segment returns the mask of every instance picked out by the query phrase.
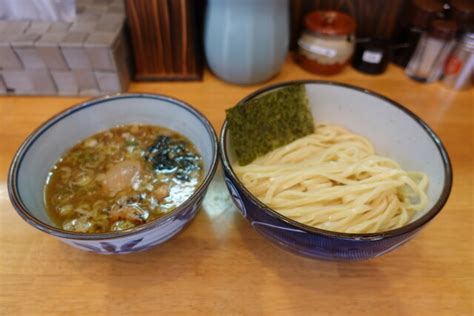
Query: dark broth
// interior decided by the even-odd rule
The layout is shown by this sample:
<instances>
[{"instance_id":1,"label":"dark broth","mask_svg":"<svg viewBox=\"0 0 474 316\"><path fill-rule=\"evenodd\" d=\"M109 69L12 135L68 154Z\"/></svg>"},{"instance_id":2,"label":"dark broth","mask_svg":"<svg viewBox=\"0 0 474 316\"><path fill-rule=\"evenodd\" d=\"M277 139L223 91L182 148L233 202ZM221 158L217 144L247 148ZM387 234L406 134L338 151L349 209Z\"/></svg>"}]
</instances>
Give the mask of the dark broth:
<instances>
[{"instance_id":1,"label":"dark broth","mask_svg":"<svg viewBox=\"0 0 474 316\"><path fill-rule=\"evenodd\" d=\"M73 147L54 165L49 174L45 188L45 203L49 216L57 226L70 231L94 233L125 230L151 221L171 211L190 197L202 180L202 159L191 142L183 136L171 130L156 126L146 125L122 125L89 137Z\"/></svg>"}]
</instances>

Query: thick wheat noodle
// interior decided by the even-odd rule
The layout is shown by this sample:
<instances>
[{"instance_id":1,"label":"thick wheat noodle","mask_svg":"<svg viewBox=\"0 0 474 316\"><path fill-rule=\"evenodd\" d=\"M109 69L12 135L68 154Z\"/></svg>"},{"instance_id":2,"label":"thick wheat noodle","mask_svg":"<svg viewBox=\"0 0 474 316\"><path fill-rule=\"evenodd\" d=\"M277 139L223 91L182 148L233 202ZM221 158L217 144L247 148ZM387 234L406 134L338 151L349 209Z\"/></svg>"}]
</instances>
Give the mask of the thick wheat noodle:
<instances>
[{"instance_id":1,"label":"thick wheat noodle","mask_svg":"<svg viewBox=\"0 0 474 316\"><path fill-rule=\"evenodd\" d=\"M413 219L416 213L426 208L428 201L426 193L428 178L426 174L419 172L408 172L402 169L399 164L389 158L376 155L373 146L367 139L349 132L340 127L332 125L317 125L315 133L299 139L258 158L249 165L236 167L235 171L248 190L268 206L288 217L307 225L333 231L351 233L370 233L391 230L405 225Z\"/></svg>"}]
</instances>

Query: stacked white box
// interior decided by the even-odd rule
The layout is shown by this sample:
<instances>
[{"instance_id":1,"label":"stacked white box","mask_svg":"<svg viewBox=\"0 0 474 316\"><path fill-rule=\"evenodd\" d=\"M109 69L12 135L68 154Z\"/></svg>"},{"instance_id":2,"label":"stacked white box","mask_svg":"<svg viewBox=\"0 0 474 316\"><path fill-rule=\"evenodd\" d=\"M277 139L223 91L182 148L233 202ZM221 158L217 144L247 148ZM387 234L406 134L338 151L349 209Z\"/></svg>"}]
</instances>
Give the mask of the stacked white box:
<instances>
[{"instance_id":1,"label":"stacked white box","mask_svg":"<svg viewBox=\"0 0 474 316\"><path fill-rule=\"evenodd\" d=\"M61 71L69 71L69 67L66 61L60 48L60 44L66 36L68 32L51 32L43 35L39 40L35 42L36 49L46 65L46 67L52 71L54 70Z\"/></svg>"},{"instance_id":2,"label":"stacked white box","mask_svg":"<svg viewBox=\"0 0 474 316\"><path fill-rule=\"evenodd\" d=\"M22 62L23 66L26 70L35 69L46 69L46 65L40 55L35 46L35 42L41 37L41 35L32 33L23 33L16 36L11 40L11 44L15 52Z\"/></svg>"},{"instance_id":3,"label":"stacked white box","mask_svg":"<svg viewBox=\"0 0 474 316\"><path fill-rule=\"evenodd\" d=\"M129 81L128 51L123 27L125 19L125 14L122 0L109 0L99 3L89 0L77 0L77 16L74 23L26 21L0 21L0 94L21 95L75 95L88 96L125 91Z\"/></svg>"},{"instance_id":4,"label":"stacked white box","mask_svg":"<svg viewBox=\"0 0 474 316\"><path fill-rule=\"evenodd\" d=\"M0 94L6 94L6 87L3 81L3 79L0 75Z\"/></svg>"}]
</instances>

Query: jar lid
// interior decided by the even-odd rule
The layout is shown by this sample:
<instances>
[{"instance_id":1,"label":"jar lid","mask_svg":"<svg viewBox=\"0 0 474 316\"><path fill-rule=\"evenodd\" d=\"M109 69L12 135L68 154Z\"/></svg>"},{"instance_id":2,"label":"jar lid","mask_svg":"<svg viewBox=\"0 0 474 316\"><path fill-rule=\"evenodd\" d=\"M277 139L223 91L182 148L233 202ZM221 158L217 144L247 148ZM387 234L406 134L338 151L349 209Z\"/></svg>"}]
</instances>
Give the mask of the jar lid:
<instances>
[{"instance_id":1,"label":"jar lid","mask_svg":"<svg viewBox=\"0 0 474 316\"><path fill-rule=\"evenodd\" d=\"M457 26L456 22L449 20L441 20L437 19L439 20L434 20L431 22L430 35L434 37L442 39L447 40L454 38L455 35L457 30Z\"/></svg>"},{"instance_id":2,"label":"jar lid","mask_svg":"<svg viewBox=\"0 0 474 316\"><path fill-rule=\"evenodd\" d=\"M467 0L451 0L451 7L450 18L454 20L458 23L460 30L466 30L471 27L474 23L474 2Z\"/></svg>"},{"instance_id":3,"label":"jar lid","mask_svg":"<svg viewBox=\"0 0 474 316\"><path fill-rule=\"evenodd\" d=\"M443 4L438 0L414 0L411 2L411 6L408 11L410 16L409 21L410 19L411 26L416 27L422 29L427 29L433 19L440 17L443 11Z\"/></svg>"},{"instance_id":4,"label":"jar lid","mask_svg":"<svg viewBox=\"0 0 474 316\"><path fill-rule=\"evenodd\" d=\"M305 26L309 31L326 35L345 35L350 34L354 32L356 28L356 23L352 17L348 15L341 12L335 11L314 11L306 15L304 22Z\"/></svg>"}]
</instances>

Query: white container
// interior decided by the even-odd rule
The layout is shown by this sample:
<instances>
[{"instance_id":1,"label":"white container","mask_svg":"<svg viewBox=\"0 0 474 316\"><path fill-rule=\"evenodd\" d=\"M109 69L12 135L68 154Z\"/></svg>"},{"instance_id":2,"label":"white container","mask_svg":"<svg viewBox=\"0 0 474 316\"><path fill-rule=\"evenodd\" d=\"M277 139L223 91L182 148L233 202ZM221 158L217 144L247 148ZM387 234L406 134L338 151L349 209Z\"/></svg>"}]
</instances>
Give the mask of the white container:
<instances>
[{"instance_id":1,"label":"white container","mask_svg":"<svg viewBox=\"0 0 474 316\"><path fill-rule=\"evenodd\" d=\"M408 76L413 79L422 82L432 82L439 79L442 73L444 65L448 56L455 44L455 40L454 38L457 28L455 22L444 20L434 20L431 25L431 29L429 33L423 34L419 41L415 51L409 62L405 71Z\"/></svg>"}]
</instances>

